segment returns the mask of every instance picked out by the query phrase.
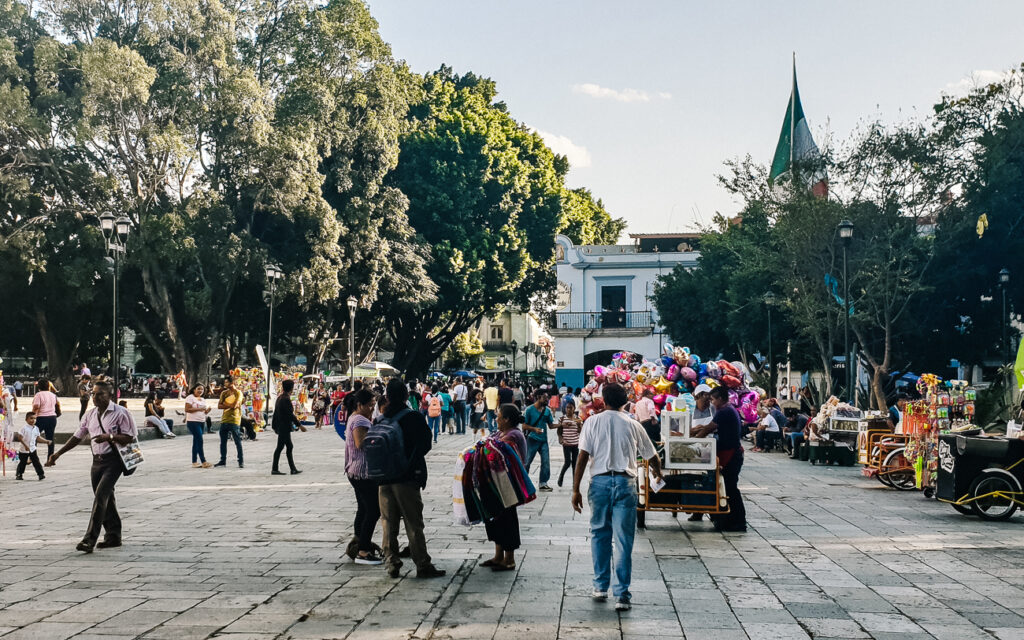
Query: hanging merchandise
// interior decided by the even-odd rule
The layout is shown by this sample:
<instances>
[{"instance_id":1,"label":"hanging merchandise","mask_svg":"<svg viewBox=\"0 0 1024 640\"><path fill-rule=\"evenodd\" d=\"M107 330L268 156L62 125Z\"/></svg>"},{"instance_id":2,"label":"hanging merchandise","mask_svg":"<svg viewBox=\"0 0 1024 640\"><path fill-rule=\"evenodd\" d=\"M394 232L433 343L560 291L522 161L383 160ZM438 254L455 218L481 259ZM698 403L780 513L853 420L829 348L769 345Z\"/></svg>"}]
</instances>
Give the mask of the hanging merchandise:
<instances>
[{"instance_id":1,"label":"hanging merchandise","mask_svg":"<svg viewBox=\"0 0 1024 640\"><path fill-rule=\"evenodd\" d=\"M453 506L455 523L467 526L494 519L506 509L528 503L536 498L536 490L529 477L518 454L512 446L496 438L491 438L481 441L460 453L457 459L453 483Z\"/></svg>"},{"instance_id":2,"label":"hanging merchandise","mask_svg":"<svg viewBox=\"0 0 1024 640\"><path fill-rule=\"evenodd\" d=\"M974 423L976 391L965 380L953 380L945 381L933 374L925 374L918 380L917 387L923 399L908 404L900 425L902 433L908 436L904 455L915 471L917 488L924 490L926 497L934 495L939 459L938 450L940 434L969 432L978 429Z\"/></svg>"}]
</instances>

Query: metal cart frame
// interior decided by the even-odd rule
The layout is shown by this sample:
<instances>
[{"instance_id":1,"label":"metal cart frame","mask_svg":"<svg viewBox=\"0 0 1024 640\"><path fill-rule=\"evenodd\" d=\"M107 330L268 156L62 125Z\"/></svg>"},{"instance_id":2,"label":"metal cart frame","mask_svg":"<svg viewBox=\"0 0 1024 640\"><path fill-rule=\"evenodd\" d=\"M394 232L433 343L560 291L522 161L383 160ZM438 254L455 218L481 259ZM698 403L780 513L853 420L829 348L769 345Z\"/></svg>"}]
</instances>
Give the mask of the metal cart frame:
<instances>
[{"instance_id":1,"label":"metal cart frame","mask_svg":"<svg viewBox=\"0 0 1024 640\"><path fill-rule=\"evenodd\" d=\"M722 509L721 504L724 494L719 492L721 471L720 465L716 465L714 471L714 490L685 490L664 488L655 494L650 488L650 480L649 461L643 460L638 469L637 481L638 501L637 527L646 528L646 512L665 512L672 513L674 518L679 513L698 513L712 515L721 515L729 513L728 505ZM687 505L663 503L656 502L657 498L663 495L696 495L713 497L713 505ZM663 470L663 476L680 475L694 472L684 470ZM710 469L702 473L711 473Z\"/></svg>"}]
</instances>

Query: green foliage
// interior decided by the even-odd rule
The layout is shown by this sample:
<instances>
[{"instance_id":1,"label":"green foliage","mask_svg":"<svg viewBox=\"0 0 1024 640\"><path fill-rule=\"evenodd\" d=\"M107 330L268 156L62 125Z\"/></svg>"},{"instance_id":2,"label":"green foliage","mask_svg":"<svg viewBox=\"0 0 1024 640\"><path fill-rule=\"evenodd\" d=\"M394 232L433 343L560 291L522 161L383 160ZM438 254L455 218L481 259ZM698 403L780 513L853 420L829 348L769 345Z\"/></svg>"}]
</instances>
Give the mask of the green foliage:
<instances>
[{"instance_id":1,"label":"green foliage","mask_svg":"<svg viewBox=\"0 0 1024 640\"><path fill-rule=\"evenodd\" d=\"M611 245L616 244L627 223L621 218L613 218L600 199L595 200L590 190L583 188L565 190L563 196L564 220L559 232L570 238L574 245Z\"/></svg>"},{"instance_id":2,"label":"green foliage","mask_svg":"<svg viewBox=\"0 0 1024 640\"><path fill-rule=\"evenodd\" d=\"M451 368L468 366L480 356L484 353L485 349L477 331L471 329L457 335L445 351L444 356L444 360L447 366Z\"/></svg>"}]
</instances>

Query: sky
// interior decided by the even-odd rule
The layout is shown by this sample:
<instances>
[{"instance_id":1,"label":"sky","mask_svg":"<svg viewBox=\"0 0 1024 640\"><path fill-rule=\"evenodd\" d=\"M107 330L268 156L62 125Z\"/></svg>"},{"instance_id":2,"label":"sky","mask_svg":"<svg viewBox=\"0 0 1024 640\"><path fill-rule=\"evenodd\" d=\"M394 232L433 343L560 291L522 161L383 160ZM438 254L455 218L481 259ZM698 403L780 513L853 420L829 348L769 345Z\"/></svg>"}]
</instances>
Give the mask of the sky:
<instances>
[{"instance_id":1,"label":"sky","mask_svg":"<svg viewBox=\"0 0 1024 640\"><path fill-rule=\"evenodd\" d=\"M726 160L750 155L755 161L770 165L789 99L794 51L803 108L817 143L839 144L863 122L878 119L887 122L926 117L942 93L965 93L974 81L988 82L1024 61L1024 42L1020 38L1024 1L862 0L855 2L744 2L552 0L366 0L394 54L419 73L435 70L442 64L492 78L515 119L540 132L552 149L570 158L569 187L589 187L613 215L627 219L627 232L644 233L693 230L710 223L715 213L735 214L741 205L716 182Z\"/></svg>"}]
</instances>

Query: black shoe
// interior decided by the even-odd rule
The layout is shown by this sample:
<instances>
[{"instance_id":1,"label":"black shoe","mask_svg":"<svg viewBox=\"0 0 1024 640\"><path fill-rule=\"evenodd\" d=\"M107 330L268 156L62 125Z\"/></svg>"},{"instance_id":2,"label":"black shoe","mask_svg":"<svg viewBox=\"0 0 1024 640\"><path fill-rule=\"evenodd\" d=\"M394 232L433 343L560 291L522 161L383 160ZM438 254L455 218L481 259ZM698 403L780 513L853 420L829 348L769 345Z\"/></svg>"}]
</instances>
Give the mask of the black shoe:
<instances>
[{"instance_id":1,"label":"black shoe","mask_svg":"<svg viewBox=\"0 0 1024 640\"><path fill-rule=\"evenodd\" d=\"M394 578L400 578L400 572L401 566L394 566L389 568L388 568L387 572L389 577Z\"/></svg>"},{"instance_id":2,"label":"black shoe","mask_svg":"<svg viewBox=\"0 0 1024 640\"><path fill-rule=\"evenodd\" d=\"M693 513L695 514L691 514L688 518L688 521L693 522L698 522L703 520L704 514L702 513Z\"/></svg>"},{"instance_id":3,"label":"black shoe","mask_svg":"<svg viewBox=\"0 0 1024 640\"><path fill-rule=\"evenodd\" d=\"M41 481L45 479L45 475L39 475L38 478L39 481Z\"/></svg>"},{"instance_id":4,"label":"black shoe","mask_svg":"<svg viewBox=\"0 0 1024 640\"><path fill-rule=\"evenodd\" d=\"M421 570L417 570L416 577L423 579L428 579L442 577L446 575L446 571L438 569L433 566Z\"/></svg>"},{"instance_id":5,"label":"black shoe","mask_svg":"<svg viewBox=\"0 0 1024 640\"><path fill-rule=\"evenodd\" d=\"M402 558L411 558L411 551L410 547L406 547L401 549L398 555Z\"/></svg>"},{"instance_id":6,"label":"black shoe","mask_svg":"<svg viewBox=\"0 0 1024 640\"><path fill-rule=\"evenodd\" d=\"M226 466L226 462L224 461L220 461L213 466L216 467L222 467Z\"/></svg>"},{"instance_id":7,"label":"black shoe","mask_svg":"<svg viewBox=\"0 0 1024 640\"><path fill-rule=\"evenodd\" d=\"M93 553L93 545L92 545L85 541L81 541L76 547L76 549L85 553L89 554Z\"/></svg>"},{"instance_id":8,"label":"black shoe","mask_svg":"<svg viewBox=\"0 0 1024 640\"><path fill-rule=\"evenodd\" d=\"M240 469L243 468L244 468L244 464L241 462L239 462L239 465L238 465Z\"/></svg>"},{"instance_id":9,"label":"black shoe","mask_svg":"<svg viewBox=\"0 0 1024 640\"><path fill-rule=\"evenodd\" d=\"M111 539L109 540L105 539L96 544L96 548L104 549L105 548L114 548L122 546L122 541L119 539Z\"/></svg>"},{"instance_id":10,"label":"black shoe","mask_svg":"<svg viewBox=\"0 0 1024 640\"><path fill-rule=\"evenodd\" d=\"M286 474L278 470L272 470L271 475L286 475Z\"/></svg>"},{"instance_id":11,"label":"black shoe","mask_svg":"<svg viewBox=\"0 0 1024 640\"><path fill-rule=\"evenodd\" d=\"M15 479L20 481L24 479L22 475L19 474L18 476L17 474Z\"/></svg>"},{"instance_id":12,"label":"black shoe","mask_svg":"<svg viewBox=\"0 0 1024 640\"><path fill-rule=\"evenodd\" d=\"M296 475L302 473L302 471L297 469L294 469L290 471L291 475Z\"/></svg>"}]
</instances>

